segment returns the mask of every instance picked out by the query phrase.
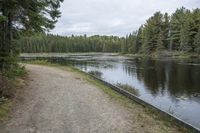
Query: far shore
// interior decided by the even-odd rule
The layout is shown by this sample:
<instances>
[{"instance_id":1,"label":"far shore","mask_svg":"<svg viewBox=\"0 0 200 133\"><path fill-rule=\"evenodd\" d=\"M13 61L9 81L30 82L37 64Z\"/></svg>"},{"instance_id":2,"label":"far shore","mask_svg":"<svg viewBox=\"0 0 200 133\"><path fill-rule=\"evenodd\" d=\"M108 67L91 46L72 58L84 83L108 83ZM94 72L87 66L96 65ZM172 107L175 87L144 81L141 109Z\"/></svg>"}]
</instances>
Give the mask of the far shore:
<instances>
[{"instance_id":1,"label":"far shore","mask_svg":"<svg viewBox=\"0 0 200 133\"><path fill-rule=\"evenodd\" d=\"M164 52L159 52L152 54L129 54L117 53L113 53L95 52L90 52L80 53L82 52L74 53L22 53L20 54L20 58L38 58L42 57L46 58L53 57L66 57L79 55L80 56L95 55L99 55L116 56L124 56L128 57L145 58L160 59L183 60L200 60L200 54L195 53L191 53L177 52L178 51L173 52L163 51Z\"/></svg>"}]
</instances>

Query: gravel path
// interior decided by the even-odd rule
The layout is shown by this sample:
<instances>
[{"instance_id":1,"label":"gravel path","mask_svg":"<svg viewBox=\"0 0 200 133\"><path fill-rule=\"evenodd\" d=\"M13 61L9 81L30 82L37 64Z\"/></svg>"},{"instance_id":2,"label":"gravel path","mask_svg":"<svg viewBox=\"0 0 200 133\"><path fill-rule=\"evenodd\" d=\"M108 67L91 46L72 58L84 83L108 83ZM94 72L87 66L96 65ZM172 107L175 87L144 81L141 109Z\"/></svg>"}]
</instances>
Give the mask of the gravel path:
<instances>
[{"instance_id":1,"label":"gravel path","mask_svg":"<svg viewBox=\"0 0 200 133\"><path fill-rule=\"evenodd\" d=\"M26 67L29 71L30 82L26 89L26 96L21 104L17 105L16 110L12 112L12 117L7 121L0 126L0 133L99 133L133 133L146 133L166 131L169 132L179 132L175 129L166 127L166 126L158 121L153 120L153 118L147 115L142 115L143 111L142 106L136 105L137 109L131 109L121 104L115 99L110 96L97 87L89 83L77 74L67 71L62 70L57 68L35 65L26 65Z\"/></svg>"}]
</instances>

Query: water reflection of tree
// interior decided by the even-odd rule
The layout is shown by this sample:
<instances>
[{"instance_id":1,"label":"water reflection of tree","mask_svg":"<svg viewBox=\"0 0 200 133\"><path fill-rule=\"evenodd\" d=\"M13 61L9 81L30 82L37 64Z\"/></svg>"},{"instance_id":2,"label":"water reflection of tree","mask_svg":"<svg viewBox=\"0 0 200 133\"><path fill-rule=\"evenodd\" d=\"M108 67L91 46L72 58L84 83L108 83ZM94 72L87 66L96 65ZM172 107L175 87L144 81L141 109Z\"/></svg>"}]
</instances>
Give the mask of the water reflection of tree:
<instances>
[{"instance_id":1,"label":"water reflection of tree","mask_svg":"<svg viewBox=\"0 0 200 133\"><path fill-rule=\"evenodd\" d=\"M177 96L185 94L185 95L189 95L198 92L200 92L200 82L199 84L200 78L200 68L196 66L182 65L178 64L174 64L169 67L171 67L171 71L169 71L169 81L168 86L170 93L171 93Z\"/></svg>"},{"instance_id":2,"label":"water reflection of tree","mask_svg":"<svg viewBox=\"0 0 200 133\"><path fill-rule=\"evenodd\" d=\"M140 63L142 64L136 64L138 65L137 67L142 69L138 69L140 76L141 77L142 77L145 84L151 93L151 94L156 95L158 95L160 91L162 94L165 88L165 78L164 73L165 75L162 65L164 65L159 62L157 62L150 60L144 60L144 61Z\"/></svg>"},{"instance_id":3,"label":"water reflection of tree","mask_svg":"<svg viewBox=\"0 0 200 133\"><path fill-rule=\"evenodd\" d=\"M169 92L172 97L176 97L178 96L185 95L189 96L194 93L199 92L200 92L200 67L198 66L193 66L176 64L176 63L168 61L169 62L151 60L147 59L145 60L137 60L130 62L128 62L124 63L123 68L127 74L132 75L137 75L137 79L143 82L150 93L154 95L162 94L163 96L165 91Z\"/></svg>"}]
</instances>

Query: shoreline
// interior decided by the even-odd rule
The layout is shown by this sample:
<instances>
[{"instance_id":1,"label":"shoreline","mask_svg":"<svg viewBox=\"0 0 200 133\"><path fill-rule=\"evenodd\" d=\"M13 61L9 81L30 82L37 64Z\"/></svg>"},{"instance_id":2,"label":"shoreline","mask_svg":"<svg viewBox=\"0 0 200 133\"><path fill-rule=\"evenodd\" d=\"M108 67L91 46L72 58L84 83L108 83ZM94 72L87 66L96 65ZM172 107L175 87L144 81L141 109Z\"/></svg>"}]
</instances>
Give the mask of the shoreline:
<instances>
[{"instance_id":1,"label":"shoreline","mask_svg":"<svg viewBox=\"0 0 200 133\"><path fill-rule=\"evenodd\" d=\"M162 59L177 60L200 60L200 54L194 53L190 53L175 51L170 52L168 51L160 51L162 52L158 52L147 55L148 54L120 54L122 55L130 57L148 58L155 59Z\"/></svg>"},{"instance_id":2,"label":"shoreline","mask_svg":"<svg viewBox=\"0 0 200 133\"><path fill-rule=\"evenodd\" d=\"M45 58L56 57L54 58L61 57L68 57L76 55L86 56L89 55L101 55L118 56L123 56L128 57L141 58L160 59L168 60L183 61L187 61L200 60L200 54L194 53L189 53L181 52L173 51L175 52L162 51L164 52L159 52L147 55L148 54L132 54L114 53L110 53L96 52L78 53L24 53L20 54L19 58Z\"/></svg>"}]
</instances>

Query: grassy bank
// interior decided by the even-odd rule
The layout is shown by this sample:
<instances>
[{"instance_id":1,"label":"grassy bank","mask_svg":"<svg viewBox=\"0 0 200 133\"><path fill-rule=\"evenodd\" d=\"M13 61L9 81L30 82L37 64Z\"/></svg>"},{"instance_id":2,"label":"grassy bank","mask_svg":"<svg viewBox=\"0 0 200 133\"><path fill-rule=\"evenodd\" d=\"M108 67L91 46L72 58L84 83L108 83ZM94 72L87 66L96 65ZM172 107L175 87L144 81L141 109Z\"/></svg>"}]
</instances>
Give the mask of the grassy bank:
<instances>
[{"instance_id":1,"label":"grassy bank","mask_svg":"<svg viewBox=\"0 0 200 133\"><path fill-rule=\"evenodd\" d=\"M52 64L46 61L31 61L25 63L32 64L43 65L52 67L56 67L63 70L68 71L75 73L90 83L100 88L103 92L107 94L112 98L124 106L130 109L131 110L139 110L133 112L137 114L135 114L138 119L145 119L148 117L152 117L150 118L154 120L154 124L156 123L158 126L163 127L164 124L164 128L162 128L162 132L166 132L167 133L170 128L175 128L184 133L190 132L192 132L187 129L178 125L172 120L166 116L161 115L160 113L155 110L145 107L131 100L120 94L108 87L101 83L101 82L94 79L90 76L79 70L70 65L66 66L61 65L57 64ZM149 123L147 124L151 123L148 119L144 124Z\"/></svg>"},{"instance_id":2,"label":"grassy bank","mask_svg":"<svg viewBox=\"0 0 200 133\"><path fill-rule=\"evenodd\" d=\"M20 65L16 65L12 70L4 72L5 73L0 73L0 121L4 120L8 114L11 109L16 97L17 97L18 93L18 91L24 84L24 77L25 77L27 72L26 71L24 67Z\"/></svg>"}]
</instances>

